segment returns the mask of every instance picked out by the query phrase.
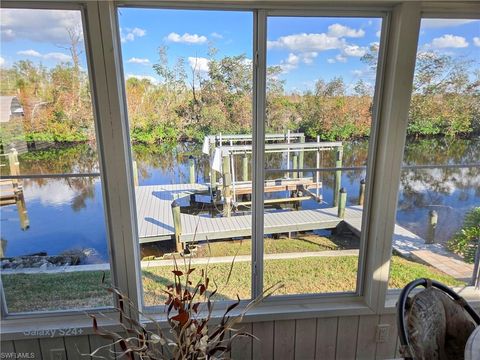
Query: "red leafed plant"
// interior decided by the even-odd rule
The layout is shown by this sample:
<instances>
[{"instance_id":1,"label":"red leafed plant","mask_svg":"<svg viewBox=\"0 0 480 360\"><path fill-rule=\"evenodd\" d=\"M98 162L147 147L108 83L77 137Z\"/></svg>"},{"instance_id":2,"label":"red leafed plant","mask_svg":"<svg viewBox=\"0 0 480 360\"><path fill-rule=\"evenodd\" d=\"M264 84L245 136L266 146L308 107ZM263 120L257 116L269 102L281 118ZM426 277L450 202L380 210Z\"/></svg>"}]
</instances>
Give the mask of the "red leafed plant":
<instances>
[{"instance_id":1,"label":"red leafed plant","mask_svg":"<svg viewBox=\"0 0 480 360\"><path fill-rule=\"evenodd\" d=\"M94 357L100 357L100 350L107 349L118 357L123 356L128 359L133 359L137 358L149 360L163 359L230 359L229 355L232 343L239 337L255 337L234 327L242 321L245 314L264 299L280 288L282 284L276 284L268 288L261 295L250 302L233 316L232 312L240 305L240 299L237 294L237 300L228 306L221 317L215 317L213 311L214 303L212 299L217 292L217 288L210 290L209 286L211 282L207 274L208 264L205 269L201 269L201 276L195 285L191 280L191 275L196 269L191 267L191 261L185 263L183 272L175 260L173 269L174 281L163 290L166 294L166 319L168 326L162 328L160 323L139 310L132 301L117 289L109 286L108 291L112 292L117 297L119 320L122 331L116 332L100 328L95 315L91 315L95 333L105 338L113 340L111 344L104 345L87 355ZM231 265L227 281L233 268L234 259ZM140 322L134 319L139 318L145 321Z\"/></svg>"}]
</instances>

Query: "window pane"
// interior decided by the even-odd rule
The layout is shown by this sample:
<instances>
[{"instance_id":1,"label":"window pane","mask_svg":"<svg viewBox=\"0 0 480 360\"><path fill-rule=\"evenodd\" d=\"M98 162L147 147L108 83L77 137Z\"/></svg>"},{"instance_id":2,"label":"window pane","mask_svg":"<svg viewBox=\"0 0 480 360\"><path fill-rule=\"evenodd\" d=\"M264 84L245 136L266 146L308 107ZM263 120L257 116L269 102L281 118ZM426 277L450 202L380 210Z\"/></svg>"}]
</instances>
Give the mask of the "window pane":
<instances>
[{"instance_id":1,"label":"window pane","mask_svg":"<svg viewBox=\"0 0 480 360\"><path fill-rule=\"evenodd\" d=\"M96 147L95 130L80 11L12 9L0 9L2 19L0 71L1 87L0 140L1 144L0 169L2 177L17 174L17 179L1 178L1 273L8 310L14 312L87 308L111 305L113 300L101 284L103 273L106 272L108 281L110 268L104 214L102 189Z\"/></svg>"},{"instance_id":2,"label":"window pane","mask_svg":"<svg viewBox=\"0 0 480 360\"><path fill-rule=\"evenodd\" d=\"M479 89L480 35L480 21L456 19L422 19L416 63L414 82L400 184L390 276L389 288L400 288L416 278L425 277L434 279L451 286L457 286L470 283L472 279L474 258L478 248L480 219L480 173L479 156L480 144L478 133L480 129L478 99Z\"/></svg>"},{"instance_id":3,"label":"window pane","mask_svg":"<svg viewBox=\"0 0 480 360\"><path fill-rule=\"evenodd\" d=\"M367 159L370 131L372 124L372 107L381 24L380 18L275 17L269 17L268 21L266 139L266 155L264 267L265 288L281 281L285 286L281 294L352 292L356 290Z\"/></svg>"},{"instance_id":4,"label":"window pane","mask_svg":"<svg viewBox=\"0 0 480 360\"><path fill-rule=\"evenodd\" d=\"M191 276L196 279L208 265L211 291L218 285L217 299L236 299L237 293L243 300L251 297L251 205L239 208L237 202L249 199L251 192L252 67L252 13L236 12L137 9L122 8L119 12L121 37L132 150L134 160L135 188L145 306L165 304L164 288L173 281L173 258L183 264L181 256L192 261L195 271ZM246 149L240 154L231 155L226 148L230 146L246 145ZM244 189L245 194L237 195L240 186ZM235 263L229 271L236 254Z\"/></svg>"}]
</instances>

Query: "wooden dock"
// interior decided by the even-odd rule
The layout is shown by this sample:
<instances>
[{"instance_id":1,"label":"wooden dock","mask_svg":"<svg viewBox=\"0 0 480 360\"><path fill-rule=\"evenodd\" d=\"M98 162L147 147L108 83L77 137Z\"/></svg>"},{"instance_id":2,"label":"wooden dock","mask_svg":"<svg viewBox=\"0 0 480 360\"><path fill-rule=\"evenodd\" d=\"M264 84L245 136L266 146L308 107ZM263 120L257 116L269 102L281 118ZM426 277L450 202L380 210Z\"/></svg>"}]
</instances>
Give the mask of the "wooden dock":
<instances>
[{"instance_id":1,"label":"wooden dock","mask_svg":"<svg viewBox=\"0 0 480 360\"><path fill-rule=\"evenodd\" d=\"M180 184L176 185L165 185L143 186L136 187L136 194L137 214L140 243L146 243L172 239L174 235L174 226L171 205L172 201L195 194L209 194L209 189L207 185L197 184ZM266 212L264 217L265 227L265 234L270 234L333 228L343 221L361 219L362 213L362 206L346 207L345 220L338 217L336 207L322 209ZM250 214L227 217L218 217L212 218L207 215L191 215L181 213L182 232L180 238L182 242L222 239L229 239L250 236L252 231L252 218Z\"/></svg>"}]
</instances>

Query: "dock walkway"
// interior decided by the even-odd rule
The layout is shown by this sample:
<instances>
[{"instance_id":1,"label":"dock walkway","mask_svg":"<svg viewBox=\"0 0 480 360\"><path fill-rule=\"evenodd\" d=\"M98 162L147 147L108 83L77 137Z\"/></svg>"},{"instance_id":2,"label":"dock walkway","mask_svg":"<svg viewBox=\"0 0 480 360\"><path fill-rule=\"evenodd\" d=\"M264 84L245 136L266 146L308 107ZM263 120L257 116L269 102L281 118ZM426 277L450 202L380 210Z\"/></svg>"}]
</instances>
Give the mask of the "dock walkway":
<instances>
[{"instance_id":1,"label":"dock walkway","mask_svg":"<svg viewBox=\"0 0 480 360\"><path fill-rule=\"evenodd\" d=\"M136 188L137 213L140 242L145 243L171 239L174 235L173 215L171 209L171 202L177 198L197 193L208 193L208 186L196 184L182 184L180 185L165 185L141 186ZM181 213L182 231L180 240L185 242L194 241L236 238L251 235L252 227L252 218L250 214L237 216L212 218L207 215L192 215ZM337 216L337 208L267 212L264 217L265 227L265 234L269 234L334 228L343 220ZM360 206L346 207L345 218L350 220L361 219L362 211Z\"/></svg>"},{"instance_id":2,"label":"dock walkway","mask_svg":"<svg viewBox=\"0 0 480 360\"><path fill-rule=\"evenodd\" d=\"M140 243L146 243L167 240L171 240L174 236L174 227L171 206L172 201L192 195L209 195L209 186L202 184L172 184L168 185L138 186L135 190ZM264 217L265 229L265 234L269 234L334 228L343 221L353 233L360 236L362 217L362 206L350 206L345 209L345 216L343 220L337 216L337 208L330 208L306 210L266 212ZM425 244L425 240L399 225L395 225L392 247L404 257L413 258L436 268L458 279L466 280L473 273L473 266L465 263L455 255L445 250L441 244ZM207 215L194 215L181 213L182 233L179 239L183 242L222 239L232 239L251 236L252 228L252 218L250 214L237 216L212 218Z\"/></svg>"}]
</instances>

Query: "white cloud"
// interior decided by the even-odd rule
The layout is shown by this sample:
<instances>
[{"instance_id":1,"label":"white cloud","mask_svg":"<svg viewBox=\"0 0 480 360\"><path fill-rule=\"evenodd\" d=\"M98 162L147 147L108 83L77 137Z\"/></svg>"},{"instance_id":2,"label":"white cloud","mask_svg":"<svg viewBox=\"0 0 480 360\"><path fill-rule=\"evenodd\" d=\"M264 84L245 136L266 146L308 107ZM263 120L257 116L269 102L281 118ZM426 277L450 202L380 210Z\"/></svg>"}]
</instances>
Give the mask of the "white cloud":
<instances>
[{"instance_id":1,"label":"white cloud","mask_svg":"<svg viewBox=\"0 0 480 360\"><path fill-rule=\"evenodd\" d=\"M134 36L138 37L142 37L146 35L146 30L144 29L138 28L136 27L132 29L131 32Z\"/></svg>"},{"instance_id":2,"label":"white cloud","mask_svg":"<svg viewBox=\"0 0 480 360\"><path fill-rule=\"evenodd\" d=\"M127 80L131 78L135 78L141 80L148 80L153 84L157 84L159 83L158 79L154 77L149 75L133 74L127 74L126 77Z\"/></svg>"},{"instance_id":3,"label":"white cloud","mask_svg":"<svg viewBox=\"0 0 480 360\"><path fill-rule=\"evenodd\" d=\"M381 30L379 30L376 32L376 36L379 37L381 36Z\"/></svg>"},{"instance_id":4,"label":"white cloud","mask_svg":"<svg viewBox=\"0 0 480 360\"><path fill-rule=\"evenodd\" d=\"M219 33L215 32L213 32L209 35L211 35L211 37L219 39L223 39L223 35Z\"/></svg>"},{"instance_id":5,"label":"white cloud","mask_svg":"<svg viewBox=\"0 0 480 360\"><path fill-rule=\"evenodd\" d=\"M281 61L280 66L281 67L283 72L286 73L298 67L298 65L300 61L300 57L290 52L287 58L287 59Z\"/></svg>"},{"instance_id":6,"label":"white cloud","mask_svg":"<svg viewBox=\"0 0 480 360\"><path fill-rule=\"evenodd\" d=\"M306 52L304 53L297 54L291 53L290 52L287 58L287 59L281 61L279 65L282 69L283 72L286 73L292 70L297 68L300 63L309 64L311 64L316 57L318 56L318 52Z\"/></svg>"},{"instance_id":7,"label":"white cloud","mask_svg":"<svg viewBox=\"0 0 480 360\"><path fill-rule=\"evenodd\" d=\"M446 34L442 36L437 38L434 38L430 44L427 44L427 47L438 48L436 49L445 48L463 48L468 47L468 43L464 37L452 35L450 34Z\"/></svg>"},{"instance_id":8,"label":"white cloud","mask_svg":"<svg viewBox=\"0 0 480 360\"><path fill-rule=\"evenodd\" d=\"M365 35L365 31L362 29L356 30L340 24L336 23L337 24L333 24L328 27L328 35L335 37L348 37L357 38L362 37Z\"/></svg>"},{"instance_id":9,"label":"white cloud","mask_svg":"<svg viewBox=\"0 0 480 360\"><path fill-rule=\"evenodd\" d=\"M172 32L165 38L168 41L178 43L197 44L201 44L207 42L207 37L206 37L202 35L185 33L182 35Z\"/></svg>"},{"instance_id":10,"label":"white cloud","mask_svg":"<svg viewBox=\"0 0 480 360\"><path fill-rule=\"evenodd\" d=\"M422 29L430 29L439 28L454 27L459 26L473 22L479 20L459 19L422 19L421 24Z\"/></svg>"},{"instance_id":11,"label":"white cloud","mask_svg":"<svg viewBox=\"0 0 480 360\"><path fill-rule=\"evenodd\" d=\"M26 50L18 51L17 54L19 55L31 57L42 57L42 56L39 52L32 49L28 49L30 50Z\"/></svg>"},{"instance_id":12,"label":"white cloud","mask_svg":"<svg viewBox=\"0 0 480 360\"><path fill-rule=\"evenodd\" d=\"M52 179L45 184L39 185L32 182L24 188L25 201L39 201L43 205L58 205L72 202L74 198L80 195L80 192L75 190L63 180Z\"/></svg>"},{"instance_id":13,"label":"white cloud","mask_svg":"<svg viewBox=\"0 0 480 360\"><path fill-rule=\"evenodd\" d=\"M68 44L69 40L68 29L77 29L82 33L81 19L81 15L79 11L58 10L10 9L1 9L0 14L1 18L0 31L2 41L12 41L18 39L26 39L34 41L57 44Z\"/></svg>"},{"instance_id":14,"label":"white cloud","mask_svg":"<svg viewBox=\"0 0 480 360\"><path fill-rule=\"evenodd\" d=\"M342 48L343 41L337 37L331 36L324 33L301 33L299 34L295 34L279 37L276 41L267 41L268 48L273 49L286 49L297 52L320 51Z\"/></svg>"},{"instance_id":15,"label":"white cloud","mask_svg":"<svg viewBox=\"0 0 480 360\"><path fill-rule=\"evenodd\" d=\"M121 36L121 42L125 42L132 41L136 38L135 37L133 33L129 33L123 36Z\"/></svg>"},{"instance_id":16,"label":"white cloud","mask_svg":"<svg viewBox=\"0 0 480 360\"><path fill-rule=\"evenodd\" d=\"M133 57L129 59L128 58L127 63L131 63L144 65L148 65L150 62L150 60L146 58L139 58Z\"/></svg>"},{"instance_id":17,"label":"white cloud","mask_svg":"<svg viewBox=\"0 0 480 360\"><path fill-rule=\"evenodd\" d=\"M318 56L318 52L314 52L315 51L311 52L307 52L300 54L300 57L303 63L304 62L306 64L311 64L316 57Z\"/></svg>"},{"instance_id":18,"label":"white cloud","mask_svg":"<svg viewBox=\"0 0 480 360\"><path fill-rule=\"evenodd\" d=\"M474 45L478 47L480 47L480 37L474 37L473 40Z\"/></svg>"},{"instance_id":19,"label":"white cloud","mask_svg":"<svg viewBox=\"0 0 480 360\"><path fill-rule=\"evenodd\" d=\"M343 36L346 34L360 36L359 30L355 30L336 24L328 34L324 33L303 33L284 36L272 41L267 42L268 48L273 49L283 49L288 50L295 55L300 57L303 62L310 64L320 51L339 49L343 56L339 59L333 61L345 61L344 57L348 56L355 57L362 57L366 52L368 48L357 45L347 43L344 38L332 35L334 34Z\"/></svg>"},{"instance_id":20,"label":"white cloud","mask_svg":"<svg viewBox=\"0 0 480 360\"><path fill-rule=\"evenodd\" d=\"M146 35L146 30L139 28L136 27L132 29L130 28L125 28L125 33L121 27L120 30L120 34L121 42L126 42L133 41L138 37L142 37Z\"/></svg>"},{"instance_id":21,"label":"white cloud","mask_svg":"<svg viewBox=\"0 0 480 360\"><path fill-rule=\"evenodd\" d=\"M40 58L46 60L51 60L59 62L68 62L72 60L71 56L60 52L52 52L44 54L32 49L28 49L30 50L26 50L18 51L17 54L20 55L30 57L35 57Z\"/></svg>"},{"instance_id":22,"label":"white cloud","mask_svg":"<svg viewBox=\"0 0 480 360\"><path fill-rule=\"evenodd\" d=\"M360 77L364 75L364 71L359 69L355 69L357 70L352 70L351 72L353 76L358 77Z\"/></svg>"},{"instance_id":23,"label":"white cloud","mask_svg":"<svg viewBox=\"0 0 480 360\"><path fill-rule=\"evenodd\" d=\"M347 56L357 57L361 57L365 54L367 50L365 47L361 47L357 45L345 45L342 50L343 54Z\"/></svg>"},{"instance_id":24,"label":"white cloud","mask_svg":"<svg viewBox=\"0 0 480 360\"><path fill-rule=\"evenodd\" d=\"M53 52L43 55L43 57L44 59L57 61L60 62L67 62L72 60L71 56L63 53L57 52Z\"/></svg>"},{"instance_id":25,"label":"white cloud","mask_svg":"<svg viewBox=\"0 0 480 360\"><path fill-rule=\"evenodd\" d=\"M346 63L348 59L347 58L347 57L341 54L337 54L334 58L331 58L327 59L327 62L331 64L339 62L344 63Z\"/></svg>"},{"instance_id":26,"label":"white cloud","mask_svg":"<svg viewBox=\"0 0 480 360\"><path fill-rule=\"evenodd\" d=\"M4 58L0 56L0 67L4 66L5 63L5 59Z\"/></svg>"},{"instance_id":27,"label":"white cloud","mask_svg":"<svg viewBox=\"0 0 480 360\"><path fill-rule=\"evenodd\" d=\"M192 69L201 73L208 73L209 69L209 59L201 57L188 57L188 61L190 66Z\"/></svg>"}]
</instances>

